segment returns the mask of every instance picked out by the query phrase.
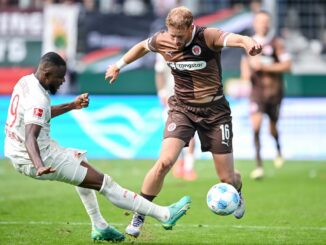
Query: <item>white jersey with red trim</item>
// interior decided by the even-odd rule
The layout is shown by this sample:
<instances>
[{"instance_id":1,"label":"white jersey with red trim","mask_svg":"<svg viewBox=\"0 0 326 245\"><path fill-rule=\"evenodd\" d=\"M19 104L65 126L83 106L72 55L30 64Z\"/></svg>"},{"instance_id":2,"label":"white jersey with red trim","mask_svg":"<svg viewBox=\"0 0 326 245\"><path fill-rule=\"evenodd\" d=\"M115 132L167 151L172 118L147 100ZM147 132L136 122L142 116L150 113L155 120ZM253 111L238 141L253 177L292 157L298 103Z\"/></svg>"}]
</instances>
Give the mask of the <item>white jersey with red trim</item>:
<instances>
[{"instance_id":1,"label":"white jersey with red trim","mask_svg":"<svg viewBox=\"0 0 326 245\"><path fill-rule=\"evenodd\" d=\"M34 74L30 74L21 78L15 86L12 95L9 107L5 129L5 156L16 161L20 161L25 164L31 162L25 146L25 126L28 124L36 124L42 126L40 133L37 139L38 144L41 154L41 158L45 154L51 142L50 133L50 126L51 112L50 97L47 91L42 86Z\"/></svg>"}]
</instances>

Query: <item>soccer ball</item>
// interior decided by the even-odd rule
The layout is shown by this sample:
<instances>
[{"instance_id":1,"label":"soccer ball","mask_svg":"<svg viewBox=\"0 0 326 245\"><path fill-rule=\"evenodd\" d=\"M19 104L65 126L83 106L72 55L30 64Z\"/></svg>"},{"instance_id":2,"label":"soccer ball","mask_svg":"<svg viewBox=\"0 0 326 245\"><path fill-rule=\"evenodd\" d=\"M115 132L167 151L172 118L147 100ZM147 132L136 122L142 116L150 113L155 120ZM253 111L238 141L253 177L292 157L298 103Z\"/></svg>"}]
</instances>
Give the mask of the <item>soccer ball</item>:
<instances>
[{"instance_id":1,"label":"soccer ball","mask_svg":"<svg viewBox=\"0 0 326 245\"><path fill-rule=\"evenodd\" d=\"M219 183L211 187L207 194L207 204L209 208L213 213L224 216L227 215L232 214L237 208L239 204L240 200L240 198L238 192L232 185L225 183Z\"/></svg>"}]
</instances>

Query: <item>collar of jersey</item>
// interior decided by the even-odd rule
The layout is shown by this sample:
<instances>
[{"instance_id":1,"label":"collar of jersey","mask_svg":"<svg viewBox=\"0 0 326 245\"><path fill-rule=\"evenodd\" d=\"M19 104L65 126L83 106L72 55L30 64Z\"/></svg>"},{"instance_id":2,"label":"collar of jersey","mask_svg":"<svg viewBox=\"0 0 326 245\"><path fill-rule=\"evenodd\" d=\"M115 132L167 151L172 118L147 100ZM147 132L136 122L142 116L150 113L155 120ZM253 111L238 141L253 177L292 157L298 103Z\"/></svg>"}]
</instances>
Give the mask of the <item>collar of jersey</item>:
<instances>
[{"instance_id":1,"label":"collar of jersey","mask_svg":"<svg viewBox=\"0 0 326 245\"><path fill-rule=\"evenodd\" d=\"M45 89L41 84L40 82L36 77L34 73L32 75L35 80L35 81L43 92L46 94L48 94L48 91L46 90Z\"/></svg>"},{"instance_id":2,"label":"collar of jersey","mask_svg":"<svg viewBox=\"0 0 326 245\"><path fill-rule=\"evenodd\" d=\"M196 27L195 24L193 28L191 40L185 45L186 47L190 45L194 38L194 36L196 31Z\"/></svg>"}]
</instances>

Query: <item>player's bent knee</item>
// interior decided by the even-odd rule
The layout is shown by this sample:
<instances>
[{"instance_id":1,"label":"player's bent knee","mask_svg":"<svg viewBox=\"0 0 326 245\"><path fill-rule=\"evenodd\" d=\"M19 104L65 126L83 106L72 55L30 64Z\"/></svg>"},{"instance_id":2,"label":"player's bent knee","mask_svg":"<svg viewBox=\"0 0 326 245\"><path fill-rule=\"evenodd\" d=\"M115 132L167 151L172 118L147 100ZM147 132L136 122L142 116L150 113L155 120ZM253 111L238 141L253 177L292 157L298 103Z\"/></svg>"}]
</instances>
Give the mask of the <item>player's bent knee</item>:
<instances>
[{"instance_id":1,"label":"player's bent knee","mask_svg":"<svg viewBox=\"0 0 326 245\"><path fill-rule=\"evenodd\" d=\"M172 167L174 163L171 159L167 158L162 158L158 160L158 169L160 173L167 173Z\"/></svg>"},{"instance_id":2,"label":"player's bent knee","mask_svg":"<svg viewBox=\"0 0 326 245\"><path fill-rule=\"evenodd\" d=\"M164 168L168 168L168 169L172 168L172 167L174 163L174 161L172 159L168 158L162 158L159 160L161 164L160 165Z\"/></svg>"}]
</instances>

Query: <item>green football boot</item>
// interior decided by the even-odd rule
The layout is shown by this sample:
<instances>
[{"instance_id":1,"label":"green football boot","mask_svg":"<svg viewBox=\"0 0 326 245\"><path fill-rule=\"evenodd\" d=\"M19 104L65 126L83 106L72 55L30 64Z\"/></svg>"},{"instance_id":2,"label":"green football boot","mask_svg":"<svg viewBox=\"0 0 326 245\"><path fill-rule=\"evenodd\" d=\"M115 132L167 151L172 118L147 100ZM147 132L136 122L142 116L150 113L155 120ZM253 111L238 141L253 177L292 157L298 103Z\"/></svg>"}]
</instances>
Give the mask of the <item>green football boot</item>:
<instances>
[{"instance_id":1,"label":"green football boot","mask_svg":"<svg viewBox=\"0 0 326 245\"><path fill-rule=\"evenodd\" d=\"M190 207L191 199L189 196L185 196L182 198L177 202L169 206L168 207L168 208L170 212L170 216L168 220L164 222L161 223L164 229L168 230L172 230L173 227L176 223L182 216L186 214L186 212Z\"/></svg>"},{"instance_id":2,"label":"green football boot","mask_svg":"<svg viewBox=\"0 0 326 245\"><path fill-rule=\"evenodd\" d=\"M124 240L125 240L125 236L117 230L112 226L108 226L107 228L103 229L102 229L95 227L92 228L91 237L94 241L105 241L120 242Z\"/></svg>"}]
</instances>

